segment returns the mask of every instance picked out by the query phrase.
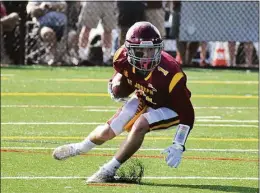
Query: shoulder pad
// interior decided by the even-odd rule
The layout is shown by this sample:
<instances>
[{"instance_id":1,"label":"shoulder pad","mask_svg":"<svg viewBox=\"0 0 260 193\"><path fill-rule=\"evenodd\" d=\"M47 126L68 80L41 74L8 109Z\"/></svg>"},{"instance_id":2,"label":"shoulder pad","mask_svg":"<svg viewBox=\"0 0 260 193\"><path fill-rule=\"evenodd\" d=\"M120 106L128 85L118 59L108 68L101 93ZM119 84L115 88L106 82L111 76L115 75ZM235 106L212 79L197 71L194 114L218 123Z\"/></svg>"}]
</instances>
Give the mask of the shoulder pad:
<instances>
[{"instance_id":1,"label":"shoulder pad","mask_svg":"<svg viewBox=\"0 0 260 193\"><path fill-rule=\"evenodd\" d=\"M169 85L169 93L173 90L176 85L181 79L183 76L184 78L184 76L183 72L179 72L175 74L174 74L171 81Z\"/></svg>"},{"instance_id":2,"label":"shoulder pad","mask_svg":"<svg viewBox=\"0 0 260 193\"><path fill-rule=\"evenodd\" d=\"M113 63L116 62L122 52L123 52L124 48L123 46L119 48L114 55L113 59Z\"/></svg>"}]
</instances>

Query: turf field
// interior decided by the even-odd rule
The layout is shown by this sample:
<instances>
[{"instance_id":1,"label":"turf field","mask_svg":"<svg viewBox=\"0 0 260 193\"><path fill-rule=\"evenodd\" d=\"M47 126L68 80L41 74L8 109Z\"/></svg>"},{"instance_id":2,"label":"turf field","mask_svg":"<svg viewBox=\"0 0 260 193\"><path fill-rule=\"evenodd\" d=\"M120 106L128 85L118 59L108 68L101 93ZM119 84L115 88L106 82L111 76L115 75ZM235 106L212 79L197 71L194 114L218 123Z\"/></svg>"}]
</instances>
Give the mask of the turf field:
<instances>
[{"instance_id":1,"label":"turf field","mask_svg":"<svg viewBox=\"0 0 260 193\"><path fill-rule=\"evenodd\" d=\"M93 174L100 166L111 158L125 137L126 133L82 156L75 157L65 161L56 161L51 156L53 148L63 144L82 140L93 128L109 119L121 104L112 101L106 92L107 88L107 80L113 72L112 68L62 68L26 67L22 68L1 68L1 193L83 193L87 192L91 193L112 192L151 193L155 192L178 193L240 192L241 193L258 192L258 72L245 71L190 69L185 69L188 79L188 86L192 92L192 101L195 107L196 121L186 145L187 150L180 165L177 169L168 167L165 162L161 151L170 145L176 128L170 130L147 133L143 146L135 155L134 159L139 159L145 166L144 177L140 185L132 184L101 184L89 185L85 183L85 179Z\"/></svg>"}]
</instances>

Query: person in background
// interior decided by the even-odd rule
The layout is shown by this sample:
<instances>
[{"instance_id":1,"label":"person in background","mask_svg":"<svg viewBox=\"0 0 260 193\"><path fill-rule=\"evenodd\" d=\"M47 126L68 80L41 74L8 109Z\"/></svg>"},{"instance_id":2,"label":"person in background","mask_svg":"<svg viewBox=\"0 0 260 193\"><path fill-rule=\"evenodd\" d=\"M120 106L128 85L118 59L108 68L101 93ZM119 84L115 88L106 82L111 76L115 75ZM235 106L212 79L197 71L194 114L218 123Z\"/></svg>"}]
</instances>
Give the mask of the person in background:
<instances>
[{"instance_id":1,"label":"person in background","mask_svg":"<svg viewBox=\"0 0 260 193\"><path fill-rule=\"evenodd\" d=\"M209 66L209 63L206 62L207 56L207 42L201 42L200 47L201 45L200 56L200 61L199 66L201 67L205 67Z\"/></svg>"},{"instance_id":2,"label":"person in background","mask_svg":"<svg viewBox=\"0 0 260 193\"><path fill-rule=\"evenodd\" d=\"M170 32L172 24L172 5L171 7L172 3L169 1L164 1L162 2L163 4L163 8L165 13L164 18L165 25L164 23L165 29L165 39L170 39Z\"/></svg>"},{"instance_id":3,"label":"person in background","mask_svg":"<svg viewBox=\"0 0 260 193\"><path fill-rule=\"evenodd\" d=\"M28 14L30 14L33 20L38 23L38 24L40 28L39 33L42 40L45 44L46 52L46 61L48 65L52 65L56 63L57 49L56 51L57 45L57 41L60 41L64 34L64 31L67 25L67 19L66 12L67 6L66 2L62 0L58 1L32 1L32 0L28 2L26 9Z\"/></svg>"},{"instance_id":4,"label":"person in background","mask_svg":"<svg viewBox=\"0 0 260 193\"><path fill-rule=\"evenodd\" d=\"M10 64L11 62L10 58L9 58L5 52L4 44L4 40L3 33L6 32L12 31L19 23L20 18L18 14L15 12L13 12L9 14L8 15L6 9L3 3L1 1L0 3L0 35L1 53L1 65L4 64Z\"/></svg>"},{"instance_id":5,"label":"person in background","mask_svg":"<svg viewBox=\"0 0 260 193\"><path fill-rule=\"evenodd\" d=\"M4 39L5 45L4 45L7 56L8 55L12 62L12 64L20 65L24 63L25 55L25 51L24 53L25 47L26 26L25 24L28 16L27 15L25 10L26 8L27 1L2 1L2 4L5 6L7 14L8 15L12 13L17 13L19 16L19 23L17 23L13 29L8 31L4 31Z\"/></svg>"},{"instance_id":6,"label":"person in background","mask_svg":"<svg viewBox=\"0 0 260 193\"><path fill-rule=\"evenodd\" d=\"M236 42L232 41L231 41L229 42L228 43L229 52L230 62L230 66L237 66L237 65L236 58L239 58L238 59L237 61L243 61L243 64L247 66L248 67L252 67L256 62L257 64L257 55L254 54L254 46L252 42L241 42L238 48L238 51L242 51L240 52L236 52L236 46ZM245 53L244 54L242 57L241 53ZM237 57L236 57L236 53L238 53L237 56ZM243 57L244 55L244 58L240 58ZM241 63L242 62L237 62L239 63Z\"/></svg>"},{"instance_id":7,"label":"person in background","mask_svg":"<svg viewBox=\"0 0 260 193\"><path fill-rule=\"evenodd\" d=\"M1 27L0 30L7 31L12 31L19 22L20 17L19 17L18 13L14 12L9 14L7 14L4 4L1 2L0 3L0 19L1 17L0 23Z\"/></svg>"},{"instance_id":8,"label":"person in background","mask_svg":"<svg viewBox=\"0 0 260 193\"><path fill-rule=\"evenodd\" d=\"M80 29L79 42L79 49L85 50L87 46L89 34L91 30L97 28L97 26L100 20L102 20L102 24L104 29L104 32L102 36L102 41L104 44L103 51L104 59L104 63L106 63L111 57L111 34L112 30L116 28L115 2L101 1L84 1L86 2L81 2L82 4L81 12L80 13L78 23L78 28Z\"/></svg>"},{"instance_id":9,"label":"person in background","mask_svg":"<svg viewBox=\"0 0 260 193\"><path fill-rule=\"evenodd\" d=\"M139 21L144 21L145 19L145 3L142 1L117 1L117 23L120 30L120 46L124 44L125 40L125 37L128 30L133 24Z\"/></svg>"},{"instance_id":10,"label":"person in background","mask_svg":"<svg viewBox=\"0 0 260 193\"><path fill-rule=\"evenodd\" d=\"M164 20L165 13L163 5L163 1L162 0L160 1L146 1L145 16L145 21L147 21L153 23L158 29L162 36L163 37L165 37L165 33Z\"/></svg>"},{"instance_id":11,"label":"person in background","mask_svg":"<svg viewBox=\"0 0 260 193\"><path fill-rule=\"evenodd\" d=\"M235 66L235 60L236 46L236 42L232 41L228 42L229 55L230 59L230 64L228 65L232 66Z\"/></svg>"},{"instance_id":12,"label":"person in background","mask_svg":"<svg viewBox=\"0 0 260 193\"><path fill-rule=\"evenodd\" d=\"M67 5L67 12L66 10L68 20L67 25L68 36L67 43L67 49L69 57L67 58L67 62L68 64L79 65L79 53L78 55L79 47L78 45L79 41L79 29L77 25L79 16L81 9L81 2L79 1L66 1Z\"/></svg>"},{"instance_id":13,"label":"person in background","mask_svg":"<svg viewBox=\"0 0 260 193\"><path fill-rule=\"evenodd\" d=\"M177 61L183 65L191 65L192 63L192 59L196 54L199 46L199 42L190 42L180 41L179 38L180 19L181 15L181 1L173 1L173 21L172 30L171 36L175 38L176 38L177 44L177 58L176 56Z\"/></svg>"},{"instance_id":14,"label":"person in background","mask_svg":"<svg viewBox=\"0 0 260 193\"><path fill-rule=\"evenodd\" d=\"M116 8L117 26L118 28L112 30L112 42L111 57L110 61L112 64L112 60L114 55L118 48L124 44L125 36L128 30L135 22L140 21L144 21L145 19L145 12L144 14L145 8L145 2L141 1L116 1Z\"/></svg>"}]
</instances>

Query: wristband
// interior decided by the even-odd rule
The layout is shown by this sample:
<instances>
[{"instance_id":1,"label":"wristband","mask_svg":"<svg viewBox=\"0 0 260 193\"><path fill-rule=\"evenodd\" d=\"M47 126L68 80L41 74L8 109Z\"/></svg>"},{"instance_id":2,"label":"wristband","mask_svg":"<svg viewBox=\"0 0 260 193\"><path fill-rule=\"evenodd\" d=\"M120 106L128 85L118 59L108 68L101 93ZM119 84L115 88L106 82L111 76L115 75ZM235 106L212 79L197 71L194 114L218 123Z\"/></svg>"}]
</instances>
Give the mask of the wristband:
<instances>
[{"instance_id":1,"label":"wristband","mask_svg":"<svg viewBox=\"0 0 260 193\"><path fill-rule=\"evenodd\" d=\"M179 124L177 128L177 129L174 139L174 143L179 144L183 146L184 146L185 143L188 136L190 130L190 126L181 124Z\"/></svg>"}]
</instances>

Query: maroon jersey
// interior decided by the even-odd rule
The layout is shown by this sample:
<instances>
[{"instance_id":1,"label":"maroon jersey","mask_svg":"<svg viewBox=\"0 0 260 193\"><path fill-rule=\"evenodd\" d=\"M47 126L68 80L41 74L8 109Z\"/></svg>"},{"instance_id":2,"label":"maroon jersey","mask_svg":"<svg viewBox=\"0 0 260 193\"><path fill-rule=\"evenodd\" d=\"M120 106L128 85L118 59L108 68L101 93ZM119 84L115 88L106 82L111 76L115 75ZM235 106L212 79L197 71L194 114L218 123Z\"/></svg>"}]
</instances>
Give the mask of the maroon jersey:
<instances>
[{"instance_id":1,"label":"maroon jersey","mask_svg":"<svg viewBox=\"0 0 260 193\"><path fill-rule=\"evenodd\" d=\"M128 62L127 57L127 52L126 48L122 47L116 52L113 61L113 65L115 70L120 73L127 78L128 83L137 90L141 90L142 96L146 101L147 105L155 109L162 107L166 107L171 109L177 113L180 120L180 124L189 125L192 129L194 121L194 110L190 100L191 93L186 86L187 79L185 74L180 67L180 66L173 57L166 53L167 52L162 51L161 60L160 64L151 72L145 77L137 74L134 67Z\"/></svg>"}]
</instances>

